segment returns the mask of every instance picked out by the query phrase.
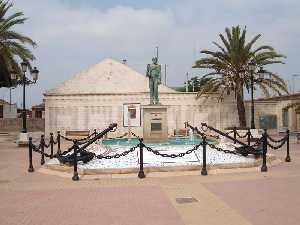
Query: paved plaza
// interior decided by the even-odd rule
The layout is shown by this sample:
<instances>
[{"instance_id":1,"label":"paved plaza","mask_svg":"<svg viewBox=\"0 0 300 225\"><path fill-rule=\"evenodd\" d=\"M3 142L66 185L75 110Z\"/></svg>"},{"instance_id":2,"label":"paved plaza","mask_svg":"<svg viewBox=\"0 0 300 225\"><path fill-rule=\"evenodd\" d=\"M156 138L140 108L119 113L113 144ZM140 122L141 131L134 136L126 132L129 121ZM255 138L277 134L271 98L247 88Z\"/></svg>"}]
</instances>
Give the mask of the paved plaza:
<instances>
[{"instance_id":1,"label":"paved plaza","mask_svg":"<svg viewBox=\"0 0 300 225\"><path fill-rule=\"evenodd\" d=\"M296 144L294 139L291 140L291 163L283 163L269 168L269 172L263 174L254 168L237 170L209 171L209 175L205 177L200 175L200 171L146 174L146 178L141 180L132 175L124 175L119 178L113 178L104 176L84 177L78 182L71 181L69 174L60 175L45 173L39 164L39 156L34 152L34 161L35 173L27 173L28 163L27 148L17 148L13 142L14 136L1 135L0 140L0 197L1 201L0 210L0 225L45 225L79 225L83 224L96 225L172 225L194 225L198 224L211 225L267 225L295 225L300 223L300 144ZM270 151L269 152L279 157L284 157L285 151Z\"/></svg>"}]
</instances>

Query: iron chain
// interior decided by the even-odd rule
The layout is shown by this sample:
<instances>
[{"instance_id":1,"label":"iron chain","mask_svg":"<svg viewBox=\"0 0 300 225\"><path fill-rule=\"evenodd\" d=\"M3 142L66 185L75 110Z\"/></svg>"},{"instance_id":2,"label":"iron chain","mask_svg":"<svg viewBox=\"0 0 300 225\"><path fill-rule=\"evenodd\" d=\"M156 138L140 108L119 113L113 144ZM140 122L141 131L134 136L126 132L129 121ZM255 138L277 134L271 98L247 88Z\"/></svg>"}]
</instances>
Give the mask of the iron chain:
<instances>
[{"instance_id":1,"label":"iron chain","mask_svg":"<svg viewBox=\"0 0 300 225\"><path fill-rule=\"evenodd\" d=\"M139 139L141 138L135 134L136 133L130 132L133 136Z\"/></svg>"},{"instance_id":2,"label":"iron chain","mask_svg":"<svg viewBox=\"0 0 300 225\"><path fill-rule=\"evenodd\" d=\"M274 150L276 150L280 148L285 144L287 139L285 139L277 146L273 146L275 145L270 144L270 142L267 142L267 145Z\"/></svg>"},{"instance_id":3,"label":"iron chain","mask_svg":"<svg viewBox=\"0 0 300 225\"><path fill-rule=\"evenodd\" d=\"M188 154L190 154L195 151L202 145L203 145L202 142L201 144L195 145L193 149L187 150L186 152L175 154L171 154L161 153L157 150L152 149L151 147L145 146L144 146L148 151L154 153L152 154L158 155L164 157L173 158L182 157Z\"/></svg>"},{"instance_id":4,"label":"iron chain","mask_svg":"<svg viewBox=\"0 0 300 225\"><path fill-rule=\"evenodd\" d=\"M51 143L49 142L48 144L44 143L44 145L43 143L44 147L49 148Z\"/></svg>"},{"instance_id":5,"label":"iron chain","mask_svg":"<svg viewBox=\"0 0 300 225\"><path fill-rule=\"evenodd\" d=\"M248 132L244 135L240 135L236 130L236 135L240 138L246 138L248 136Z\"/></svg>"},{"instance_id":6,"label":"iron chain","mask_svg":"<svg viewBox=\"0 0 300 225\"><path fill-rule=\"evenodd\" d=\"M205 133L209 130L207 129L209 128L204 129L204 127L203 129L204 125L201 125L201 129L204 133L200 132L197 127L195 128L196 132L202 133L201 134L202 138L204 136L208 136L216 139L220 139L219 135L214 135Z\"/></svg>"},{"instance_id":7,"label":"iron chain","mask_svg":"<svg viewBox=\"0 0 300 225\"><path fill-rule=\"evenodd\" d=\"M80 145L83 144L90 140L91 137L95 135L95 133L92 133L90 134L86 137L79 139L74 139L68 138L62 135L59 136L68 141L72 141L72 142L76 140L80 142L83 141L83 143L80 143ZM84 142L85 140L86 142Z\"/></svg>"},{"instance_id":8,"label":"iron chain","mask_svg":"<svg viewBox=\"0 0 300 225\"><path fill-rule=\"evenodd\" d=\"M263 138L261 138L258 140L252 145L250 146L254 148L259 146L259 145L263 143Z\"/></svg>"},{"instance_id":9,"label":"iron chain","mask_svg":"<svg viewBox=\"0 0 300 225\"><path fill-rule=\"evenodd\" d=\"M216 146L213 144L208 144L208 146L218 151L231 154L237 155L238 153L235 151L229 150L225 150L221 148Z\"/></svg>"},{"instance_id":10,"label":"iron chain","mask_svg":"<svg viewBox=\"0 0 300 225\"><path fill-rule=\"evenodd\" d=\"M281 139L280 140L276 140L271 137L272 136L267 135L267 138L272 142L276 143L280 143L286 140L288 136L287 135Z\"/></svg>"},{"instance_id":11,"label":"iron chain","mask_svg":"<svg viewBox=\"0 0 300 225\"><path fill-rule=\"evenodd\" d=\"M135 146L130 148L130 149L121 153L118 153L114 155L109 156L111 155L106 156L100 155L96 155L94 152L94 156L98 158L99 159L108 159L119 158L127 155L132 152L136 150L137 147L139 147L139 144Z\"/></svg>"},{"instance_id":12,"label":"iron chain","mask_svg":"<svg viewBox=\"0 0 300 225\"><path fill-rule=\"evenodd\" d=\"M41 154L44 154L44 156L48 157L49 159L51 156L51 155L44 152L45 153L42 153L41 149L40 151L41 146L40 144L37 148L35 145L32 145L32 150L35 152L37 152Z\"/></svg>"},{"instance_id":13,"label":"iron chain","mask_svg":"<svg viewBox=\"0 0 300 225\"><path fill-rule=\"evenodd\" d=\"M234 132L234 130L232 130L228 132L225 134L228 135Z\"/></svg>"}]
</instances>

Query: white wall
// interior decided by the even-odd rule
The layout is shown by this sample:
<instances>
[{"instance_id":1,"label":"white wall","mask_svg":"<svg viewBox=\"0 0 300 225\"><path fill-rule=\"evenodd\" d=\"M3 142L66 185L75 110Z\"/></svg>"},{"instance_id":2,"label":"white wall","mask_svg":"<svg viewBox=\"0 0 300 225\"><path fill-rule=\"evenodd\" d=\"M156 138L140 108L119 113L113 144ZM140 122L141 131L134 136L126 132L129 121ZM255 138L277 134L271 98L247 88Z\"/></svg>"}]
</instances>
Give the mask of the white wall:
<instances>
[{"instance_id":1,"label":"white wall","mask_svg":"<svg viewBox=\"0 0 300 225\"><path fill-rule=\"evenodd\" d=\"M102 130L106 128L109 124L114 122L118 123L118 131L110 135L117 136L124 134L129 129L123 126L123 103L141 103L141 105L145 105L149 104L149 93L138 93L136 94L124 94L112 95L114 94L91 95L45 96L45 133L55 132L59 130L63 133L67 130L91 130L95 129ZM192 125L199 126L203 121L220 129L230 126L235 125L236 121L235 109L235 102L232 96L228 96L223 102L219 102L217 96L212 95L208 99L206 95L196 100L196 94L192 93L169 93L160 95L160 103L168 106L168 134L173 134L174 129L184 128L184 122L189 121ZM142 135L143 130L142 127L132 127L131 130L138 135Z\"/></svg>"},{"instance_id":2,"label":"white wall","mask_svg":"<svg viewBox=\"0 0 300 225\"><path fill-rule=\"evenodd\" d=\"M3 118L17 118L17 105L15 104L4 104L3 107Z\"/></svg>"}]
</instances>

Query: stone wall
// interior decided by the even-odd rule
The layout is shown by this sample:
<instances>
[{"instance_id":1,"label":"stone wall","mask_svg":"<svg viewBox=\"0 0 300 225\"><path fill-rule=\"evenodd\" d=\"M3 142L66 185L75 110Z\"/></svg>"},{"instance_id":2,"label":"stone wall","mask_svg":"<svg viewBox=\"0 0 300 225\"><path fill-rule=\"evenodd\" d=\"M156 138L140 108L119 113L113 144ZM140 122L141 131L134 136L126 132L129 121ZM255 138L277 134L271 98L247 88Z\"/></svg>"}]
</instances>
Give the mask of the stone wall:
<instances>
[{"instance_id":1,"label":"stone wall","mask_svg":"<svg viewBox=\"0 0 300 225\"><path fill-rule=\"evenodd\" d=\"M3 118L17 118L17 105L15 104L3 104Z\"/></svg>"},{"instance_id":2,"label":"stone wall","mask_svg":"<svg viewBox=\"0 0 300 225\"><path fill-rule=\"evenodd\" d=\"M0 122L0 132L17 132L21 130L22 128L22 118L18 118L10 119L7 118L3 119L1 117ZM28 131L44 131L45 129L45 120L43 119L28 118L27 121L27 127Z\"/></svg>"},{"instance_id":3,"label":"stone wall","mask_svg":"<svg viewBox=\"0 0 300 225\"><path fill-rule=\"evenodd\" d=\"M282 109L292 102L289 100L285 100L287 101L257 101L254 103L255 111L255 122L256 128L260 128L259 125L259 120L260 116L265 115L276 115L277 121L277 129L274 129L274 131L278 131L283 130L287 128L293 131L293 127L291 127L292 121L291 122L292 118L293 117L289 116L289 127L284 128L283 126ZM251 118L251 102L247 101L245 104L246 111L247 125L248 126L250 126ZM291 107L289 110L289 115L293 114L291 113L293 109Z\"/></svg>"},{"instance_id":4,"label":"stone wall","mask_svg":"<svg viewBox=\"0 0 300 225\"><path fill-rule=\"evenodd\" d=\"M47 133L59 130L63 133L68 130L91 130L96 129L101 130L106 128L110 123L115 122L118 124L117 132L110 135L117 136L123 135L129 129L123 126L123 103L139 103L142 105L149 105L149 93L135 93L133 94L106 94L66 95L48 95L45 99L45 132ZM173 134L175 129L184 128L184 122L189 121L192 125L199 126L201 122L205 122L217 128L222 129L227 126L234 126L236 122L235 108L235 101L233 96L228 96L221 102L216 95L204 96L196 100L196 93L162 93L160 96L160 102L168 107L167 111L168 117L168 135ZM140 127L132 127L131 131L141 136L143 132L143 123Z\"/></svg>"}]
</instances>

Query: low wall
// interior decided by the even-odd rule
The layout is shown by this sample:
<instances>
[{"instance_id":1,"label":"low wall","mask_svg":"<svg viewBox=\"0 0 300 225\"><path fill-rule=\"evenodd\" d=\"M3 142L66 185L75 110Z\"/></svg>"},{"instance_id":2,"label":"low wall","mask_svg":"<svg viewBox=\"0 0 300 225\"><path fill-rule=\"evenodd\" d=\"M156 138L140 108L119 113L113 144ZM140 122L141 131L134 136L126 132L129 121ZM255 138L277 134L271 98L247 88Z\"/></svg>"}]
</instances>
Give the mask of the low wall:
<instances>
[{"instance_id":1,"label":"low wall","mask_svg":"<svg viewBox=\"0 0 300 225\"><path fill-rule=\"evenodd\" d=\"M12 119L8 118L2 119L1 117L0 122L0 132L12 132L16 131L17 132L21 130L22 128L22 118L16 118ZM44 133L45 125L45 121L44 119L36 118L28 118L27 121L27 130L30 131L43 131Z\"/></svg>"}]
</instances>

